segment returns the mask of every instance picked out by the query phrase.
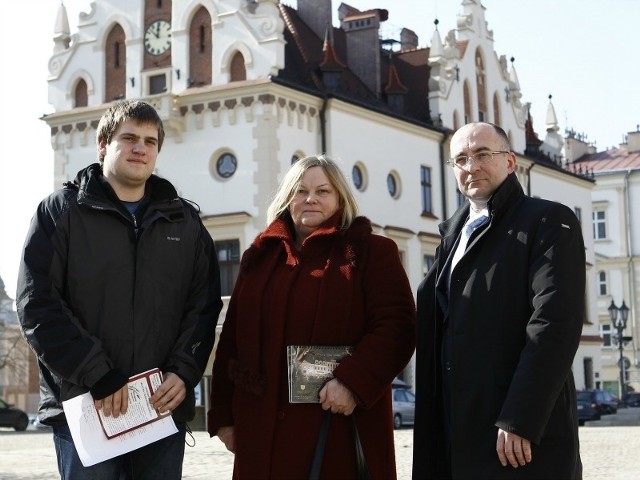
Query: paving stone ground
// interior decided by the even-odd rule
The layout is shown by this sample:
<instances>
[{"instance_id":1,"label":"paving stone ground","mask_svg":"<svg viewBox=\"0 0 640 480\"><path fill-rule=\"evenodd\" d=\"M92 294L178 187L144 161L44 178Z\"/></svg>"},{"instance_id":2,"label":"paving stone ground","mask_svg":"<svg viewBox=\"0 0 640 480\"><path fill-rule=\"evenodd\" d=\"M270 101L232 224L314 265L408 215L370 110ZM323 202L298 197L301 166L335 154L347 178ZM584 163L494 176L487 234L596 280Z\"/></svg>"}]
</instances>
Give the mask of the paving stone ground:
<instances>
[{"instance_id":1,"label":"paving stone ground","mask_svg":"<svg viewBox=\"0 0 640 480\"><path fill-rule=\"evenodd\" d=\"M581 455L584 467L583 480L637 480L640 476L640 408L621 409L617 415L604 417L600 422L588 422L585 427L580 427ZM0 428L0 480L54 479L58 478L55 456L51 432L46 430L28 430L24 432L15 432L9 429ZM231 479L233 457L217 439L210 439L205 432L194 432L195 446L186 448L183 479L214 479L219 480ZM412 442L413 430L405 429L395 431L396 455L399 480L409 480L411 476Z\"/></svg>"}]
</instances>

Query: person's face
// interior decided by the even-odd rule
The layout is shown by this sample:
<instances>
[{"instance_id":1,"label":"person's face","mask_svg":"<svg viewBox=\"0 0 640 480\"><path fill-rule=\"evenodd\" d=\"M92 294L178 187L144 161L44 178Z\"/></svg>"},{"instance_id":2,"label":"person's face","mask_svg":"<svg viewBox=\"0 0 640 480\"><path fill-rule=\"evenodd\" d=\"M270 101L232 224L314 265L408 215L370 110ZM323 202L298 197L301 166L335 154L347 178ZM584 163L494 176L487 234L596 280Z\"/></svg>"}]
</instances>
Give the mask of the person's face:
<instances>
[{"instance_id":1,"label":"person's face","mask_svg":"<svg viewBox=\"0 0 640 480\"><path fill-rule=\"evenodd\" d=\"M104 140L100 141L98 146L100 155L104 157L103 166L103 174L118 196L124 200L130 200L129 195L139 193L141 188L144 193L144 184L154 170L158 153L158 129L154 124L137 122L132 120L127 120L117 128L109 144Z\"/></svg>"},{"instance_id":2,"label":"person's face","mask_svg":"<svg viewBox=\"0 0 640 480\"><path fill-rule=\"evenodd\" d=\"M300 241L310 234L321 224L333 215L339 208L339 200L337 191L331 184L322 167L316 166L307 169L302 178L299 186L289 206L289 211L295 227L298 238Z\"/></svg>"},{"instance_id":3,"label":"person's face","mask_svg":"<svg viewBox=\"0 0 640 480\"><path fill-rule=\"evenodd\" d=\"M516 161L515 154L510 153L495 153L492 160L481 162L474 158L468 160L465 166L461 168L454 166L453 168L460 192L473 202L486 202L490 197L503 182L510 173L514 171ZM507 150L497 133L490 125L482 124L468 124L461 128L453 135L450 145L450 153L452 158L462 155L473 155L483 152L490 152Z\"/></svg>"}]
</instances>

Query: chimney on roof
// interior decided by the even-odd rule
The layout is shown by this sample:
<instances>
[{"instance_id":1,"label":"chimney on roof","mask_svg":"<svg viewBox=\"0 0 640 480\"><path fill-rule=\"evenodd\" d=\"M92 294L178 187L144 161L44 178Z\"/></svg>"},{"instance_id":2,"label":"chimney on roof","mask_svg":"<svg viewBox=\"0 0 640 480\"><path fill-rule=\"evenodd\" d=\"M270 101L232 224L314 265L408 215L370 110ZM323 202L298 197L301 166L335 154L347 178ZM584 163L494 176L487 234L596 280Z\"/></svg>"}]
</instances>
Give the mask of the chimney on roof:
<instances>
[{"instance_id":1,"label":"chimney on roof","mask_svg":"<svg viewBox=\"0 0 640 480\"><path fill-rule=\"evenodd\" d=\"M339 16L341 27L346 35L348 65L351 70L378 98L381 93L380 71L381 67L380 56L380 45L379 32L380 22L388 19L388 11L381 9L373 9L362 12L343 3L339 9Z\"/></svg>"},{"instance_id":2,"label":"chimney on roof","mask_svg":"<svg viewBox=\"0 0 640 480\"><path fill-rule=\"evenodd\" d=\"M332 0L297 0L297 11L299 16L314 32L320 39L324 38L326 30L332 26Z\"/></svg>"},{"instance_id":3,"label":"chimney on roof","mask_svg":"<svg viewBox=\"0 0 640 480\"><path fill-rule=\"evenodd\" d=\"M403 28L400 33L401 49L403 52L415 49L418 47L418 37L416 33L412 30L405 28Z\"/></svg>"},{"instance_id":4,"label":"chimney on roof","mask_svg":"<svg viewBox=\"0 0 640 480\"><path fill-rule=\"evenodd\" d=\"M635 153L640 152L640 130L632 132L627 133L627 142L626 140L627 148L628 153Z\"/></svg>"},{"instance_id":5,"label":"chimney on roof","mask_svg":"<svg viewBox=\"0 0 640 480\"><path fill-rule=\"evenodd\" d=\"M585 155L597 153L596 148L585 141L582 135L577 135L573 132L569 132L565 139L565 145L564 149L567 162L571 163L579 159Z\"/></svg>"}]
</instances>

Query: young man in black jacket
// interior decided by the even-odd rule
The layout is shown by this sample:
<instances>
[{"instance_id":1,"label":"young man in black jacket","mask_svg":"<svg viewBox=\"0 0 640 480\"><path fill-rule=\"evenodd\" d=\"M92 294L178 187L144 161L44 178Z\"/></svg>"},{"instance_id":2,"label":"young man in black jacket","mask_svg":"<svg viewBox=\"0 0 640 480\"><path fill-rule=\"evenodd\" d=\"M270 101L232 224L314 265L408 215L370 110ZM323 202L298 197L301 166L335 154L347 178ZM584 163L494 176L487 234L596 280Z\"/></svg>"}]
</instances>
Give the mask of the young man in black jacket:
<instances>
[{"instance_id":1,"label":"young man in black jacket","mask_svg":"<svg viewBox=\"0 0 640 480\"><path fill-rule=\"evenodd\" d=\"M152 174L164 137L163 124L154 107L142 101L124 101L111 106L100 120L97 132L98 162L80 171L75 180L42 201L32 220L23 251L18 282L17 308L23 334L39 359L41 394L39 417L43 424L52 425L61 478L94 478L181 478L186 424L195 414L194 389L202 376L214 343L215 328L221 307L219 271L214 245L195 208L179 197L171 183ZM128 377L158 366L165 378L150 402L160 413L171 411L179 432L140 449L90 467L81 466L62 408L62 401L89 391L98 409L116 417L128 410Z\"/></svg>"}]
</instances>

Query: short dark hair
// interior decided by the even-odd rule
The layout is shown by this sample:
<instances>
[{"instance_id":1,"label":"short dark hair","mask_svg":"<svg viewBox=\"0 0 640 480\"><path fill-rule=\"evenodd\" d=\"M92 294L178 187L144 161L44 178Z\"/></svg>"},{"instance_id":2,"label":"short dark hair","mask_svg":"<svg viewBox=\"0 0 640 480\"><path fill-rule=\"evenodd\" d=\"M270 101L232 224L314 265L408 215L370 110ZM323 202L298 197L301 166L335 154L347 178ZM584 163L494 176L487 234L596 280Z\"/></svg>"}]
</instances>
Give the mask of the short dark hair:
<instances>
[{"instance_id":1,"label":"short dark hair","mask_svg":"<svg viewBox=\"0 0 640 480\"><path fill-rule=\"evenodd\" d=\"M508 136L506 132L499 126L495 124L488 122L486 123L491 126L492 126L495 131L504 143L504 146L505 150L511 150L510 141Z\"/></svg>"},{"instance_id":2,"label":"short dark hair","mask_svg":"<svg viewBox=\"0 0 640 480\"><path fill-rule=\"evenodd\" d=\"M138 100L125 100L117 103L108 108L101 118L97 130L96 136L97 144L104 140L108 144L110 143L116 130L125 121L132 120L138 123L151 124L155 125L158 130L158 152L160 151L165 137L165 133L162 121L154 107L146 102ZM99 160L102 165L104 157L99 154Z\"/></svg>"}]
</instances>

